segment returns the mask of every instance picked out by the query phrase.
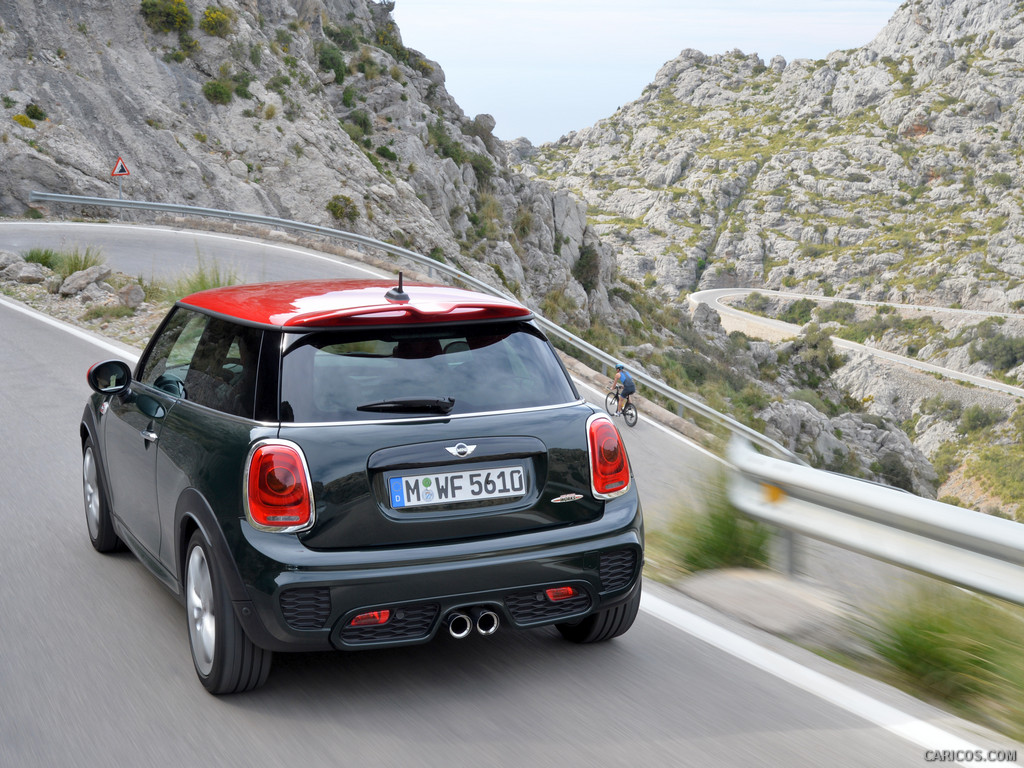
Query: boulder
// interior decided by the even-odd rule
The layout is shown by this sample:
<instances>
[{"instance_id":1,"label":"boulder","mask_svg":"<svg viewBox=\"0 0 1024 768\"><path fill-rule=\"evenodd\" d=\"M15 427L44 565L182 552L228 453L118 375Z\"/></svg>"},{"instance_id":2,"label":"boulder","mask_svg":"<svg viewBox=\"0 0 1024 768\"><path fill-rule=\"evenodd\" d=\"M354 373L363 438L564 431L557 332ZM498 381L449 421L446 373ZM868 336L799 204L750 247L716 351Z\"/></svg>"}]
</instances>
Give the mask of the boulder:
<instances>
[{"instance_id":1,"label":"boulder","mask_svg":"<svg viewBox=\"0 0 1024 768\"><path fill-rule=\"evenodd\" d=\"M60 288L59 293L63 296L73 296L78 294L91 284L104 280L112 273L112 269L106 265L97 265L74 273L65 279Z\"/></svg>"}]
</instances>

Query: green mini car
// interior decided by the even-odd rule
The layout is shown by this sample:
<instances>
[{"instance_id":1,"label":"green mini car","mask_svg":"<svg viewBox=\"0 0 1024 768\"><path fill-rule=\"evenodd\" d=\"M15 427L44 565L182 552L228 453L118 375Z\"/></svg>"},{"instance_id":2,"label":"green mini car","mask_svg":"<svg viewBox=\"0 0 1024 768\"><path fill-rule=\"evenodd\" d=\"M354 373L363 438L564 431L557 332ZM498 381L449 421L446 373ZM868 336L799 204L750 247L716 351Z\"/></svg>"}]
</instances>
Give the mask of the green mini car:
<instances>
[{"instance_id":1,"label":"green mini car","mask_svg":"<svg viewBox=\"0 0 1024 768\"><path fill-rule=\"evenodd\" d=\"M117 359L95 364L86 375L93 393L80 423L85 505L90 540L100 553L127 547L185 603L192 658L201 683L215 695L254 689L267 680L273 652L366 649L428 642L442 631L454 638L551 625L573 643L601 642L627 632L639 609L643 555L642 511L624 446L610 417L582 400L558 356L526 308L510 301L446 286L405 284L392 282L330 280L243 285L202 291L177 301L150 341L135 369Z\"/></svg>"}]
</instances>

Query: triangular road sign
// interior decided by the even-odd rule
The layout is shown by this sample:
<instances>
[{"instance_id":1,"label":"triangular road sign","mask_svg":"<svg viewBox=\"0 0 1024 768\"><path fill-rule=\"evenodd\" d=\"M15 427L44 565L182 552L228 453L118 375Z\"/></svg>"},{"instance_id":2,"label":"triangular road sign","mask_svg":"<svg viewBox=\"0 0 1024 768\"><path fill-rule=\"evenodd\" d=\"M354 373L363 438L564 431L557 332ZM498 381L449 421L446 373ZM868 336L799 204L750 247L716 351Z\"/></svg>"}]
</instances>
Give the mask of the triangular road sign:
<instances>
[{"instance_id":1,"label":"triangular road sign","mask_svg":"<svg viewBox=\"0 0 1024 768\"><path fill-rule=\"evenodd\" d=\"M130 175L130 173L121 157L118 157L114 168L111 173L111 177L126 176Z\"/></svg>"}]
</instances>

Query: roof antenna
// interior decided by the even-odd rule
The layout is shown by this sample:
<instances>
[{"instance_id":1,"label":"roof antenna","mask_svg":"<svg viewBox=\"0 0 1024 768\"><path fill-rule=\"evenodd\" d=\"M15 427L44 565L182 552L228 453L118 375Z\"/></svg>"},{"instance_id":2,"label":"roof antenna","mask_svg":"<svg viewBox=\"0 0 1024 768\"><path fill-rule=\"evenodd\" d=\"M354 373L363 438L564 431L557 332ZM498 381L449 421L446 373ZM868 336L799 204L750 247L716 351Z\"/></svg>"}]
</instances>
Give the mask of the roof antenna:
<instances>
[{"instance_id":1,"label":"roof antenna","mask_svg":"<svg viewBox=\"0 0 1024 768\"><path fill-rule=\"evenodd\" d=\"M398 286L389 290L385 295L385 297L388 301L397 302L406 302L410 300L409 295L403 291L403 273L399 270L398 277Z\"/></svg>"}]
</instances>

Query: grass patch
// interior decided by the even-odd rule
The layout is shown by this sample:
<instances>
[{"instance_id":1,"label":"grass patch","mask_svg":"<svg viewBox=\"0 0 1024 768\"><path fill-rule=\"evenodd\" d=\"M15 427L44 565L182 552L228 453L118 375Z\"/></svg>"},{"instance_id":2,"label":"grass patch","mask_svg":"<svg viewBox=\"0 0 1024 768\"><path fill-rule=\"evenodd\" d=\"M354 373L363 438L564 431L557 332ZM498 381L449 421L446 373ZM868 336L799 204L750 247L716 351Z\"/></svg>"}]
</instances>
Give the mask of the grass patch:
<instances>
[{"instance_id":1,"label":"grass patch","mask_svg":"<svg viewBox=\"0 0 1024 768\"><path fill-rule=\"evenodd\" d=\"M983 721L1016 738L1024 734L1024 665L1019 654L1019 638L1024 627L1024 609L943 585L933 585L883 614L866 634L866 640L887 665L898 683L918 694L948 704L964 715Z\"/></svg>"},{"instance_id":2,"label":"grass patch","mask_svg":"<svg viewBox=\"0 0 1024 768\"><path fill-rule=\"evenodd\" d=\"M81 318L85 321L97 320L99 319L108 320L122 318L135 315L135 310L127 306L121 305L94 305L85 312Z\"/></svg>"},{"instance_id":3,"label":"grass patch","mask_svg":"<svg viewBox=\"0 0 1024 768\"><path fill-rule=\"evenodd\" d=\"M88 246L83 252L77 248L70 251L60 251L44 248L33 248L23 254L24 259L29 262L38 263L52 270L62 278L66 278L74 273L95 266L101 265L104 261L100 251Z\"/></svg>"},{"instance_id":4,"label":"grass patch","mask_svg":"<svg viewBox=\"0 0 1024 768\"><path fill-rule=\"evenodd\" d=\"M712 479L700 498L693 499L692 506L681 508L671 523L663 530L650 531L649 542L653 561L663 564L665 571L680 575L708 569L741 567L762 568L769 565L768 545L770 532L767 527L748 517L730 503L726 491L724 473Z\"/></svg>"},{"instance_id":5,"label":"grass patch","mask_svg":"<svg viewBox=\"0 0 1024 768\"><path fill-rule=\"evenodd\" d=\"M204 290L237 284L241 281L234 271L216 264L209 265L199 255L196 270L180 277L165 286L162 291L154 287L154 293L158 292L162 293L165 300L176 300L181 297Z\"/></svg>"}]
</instances>

